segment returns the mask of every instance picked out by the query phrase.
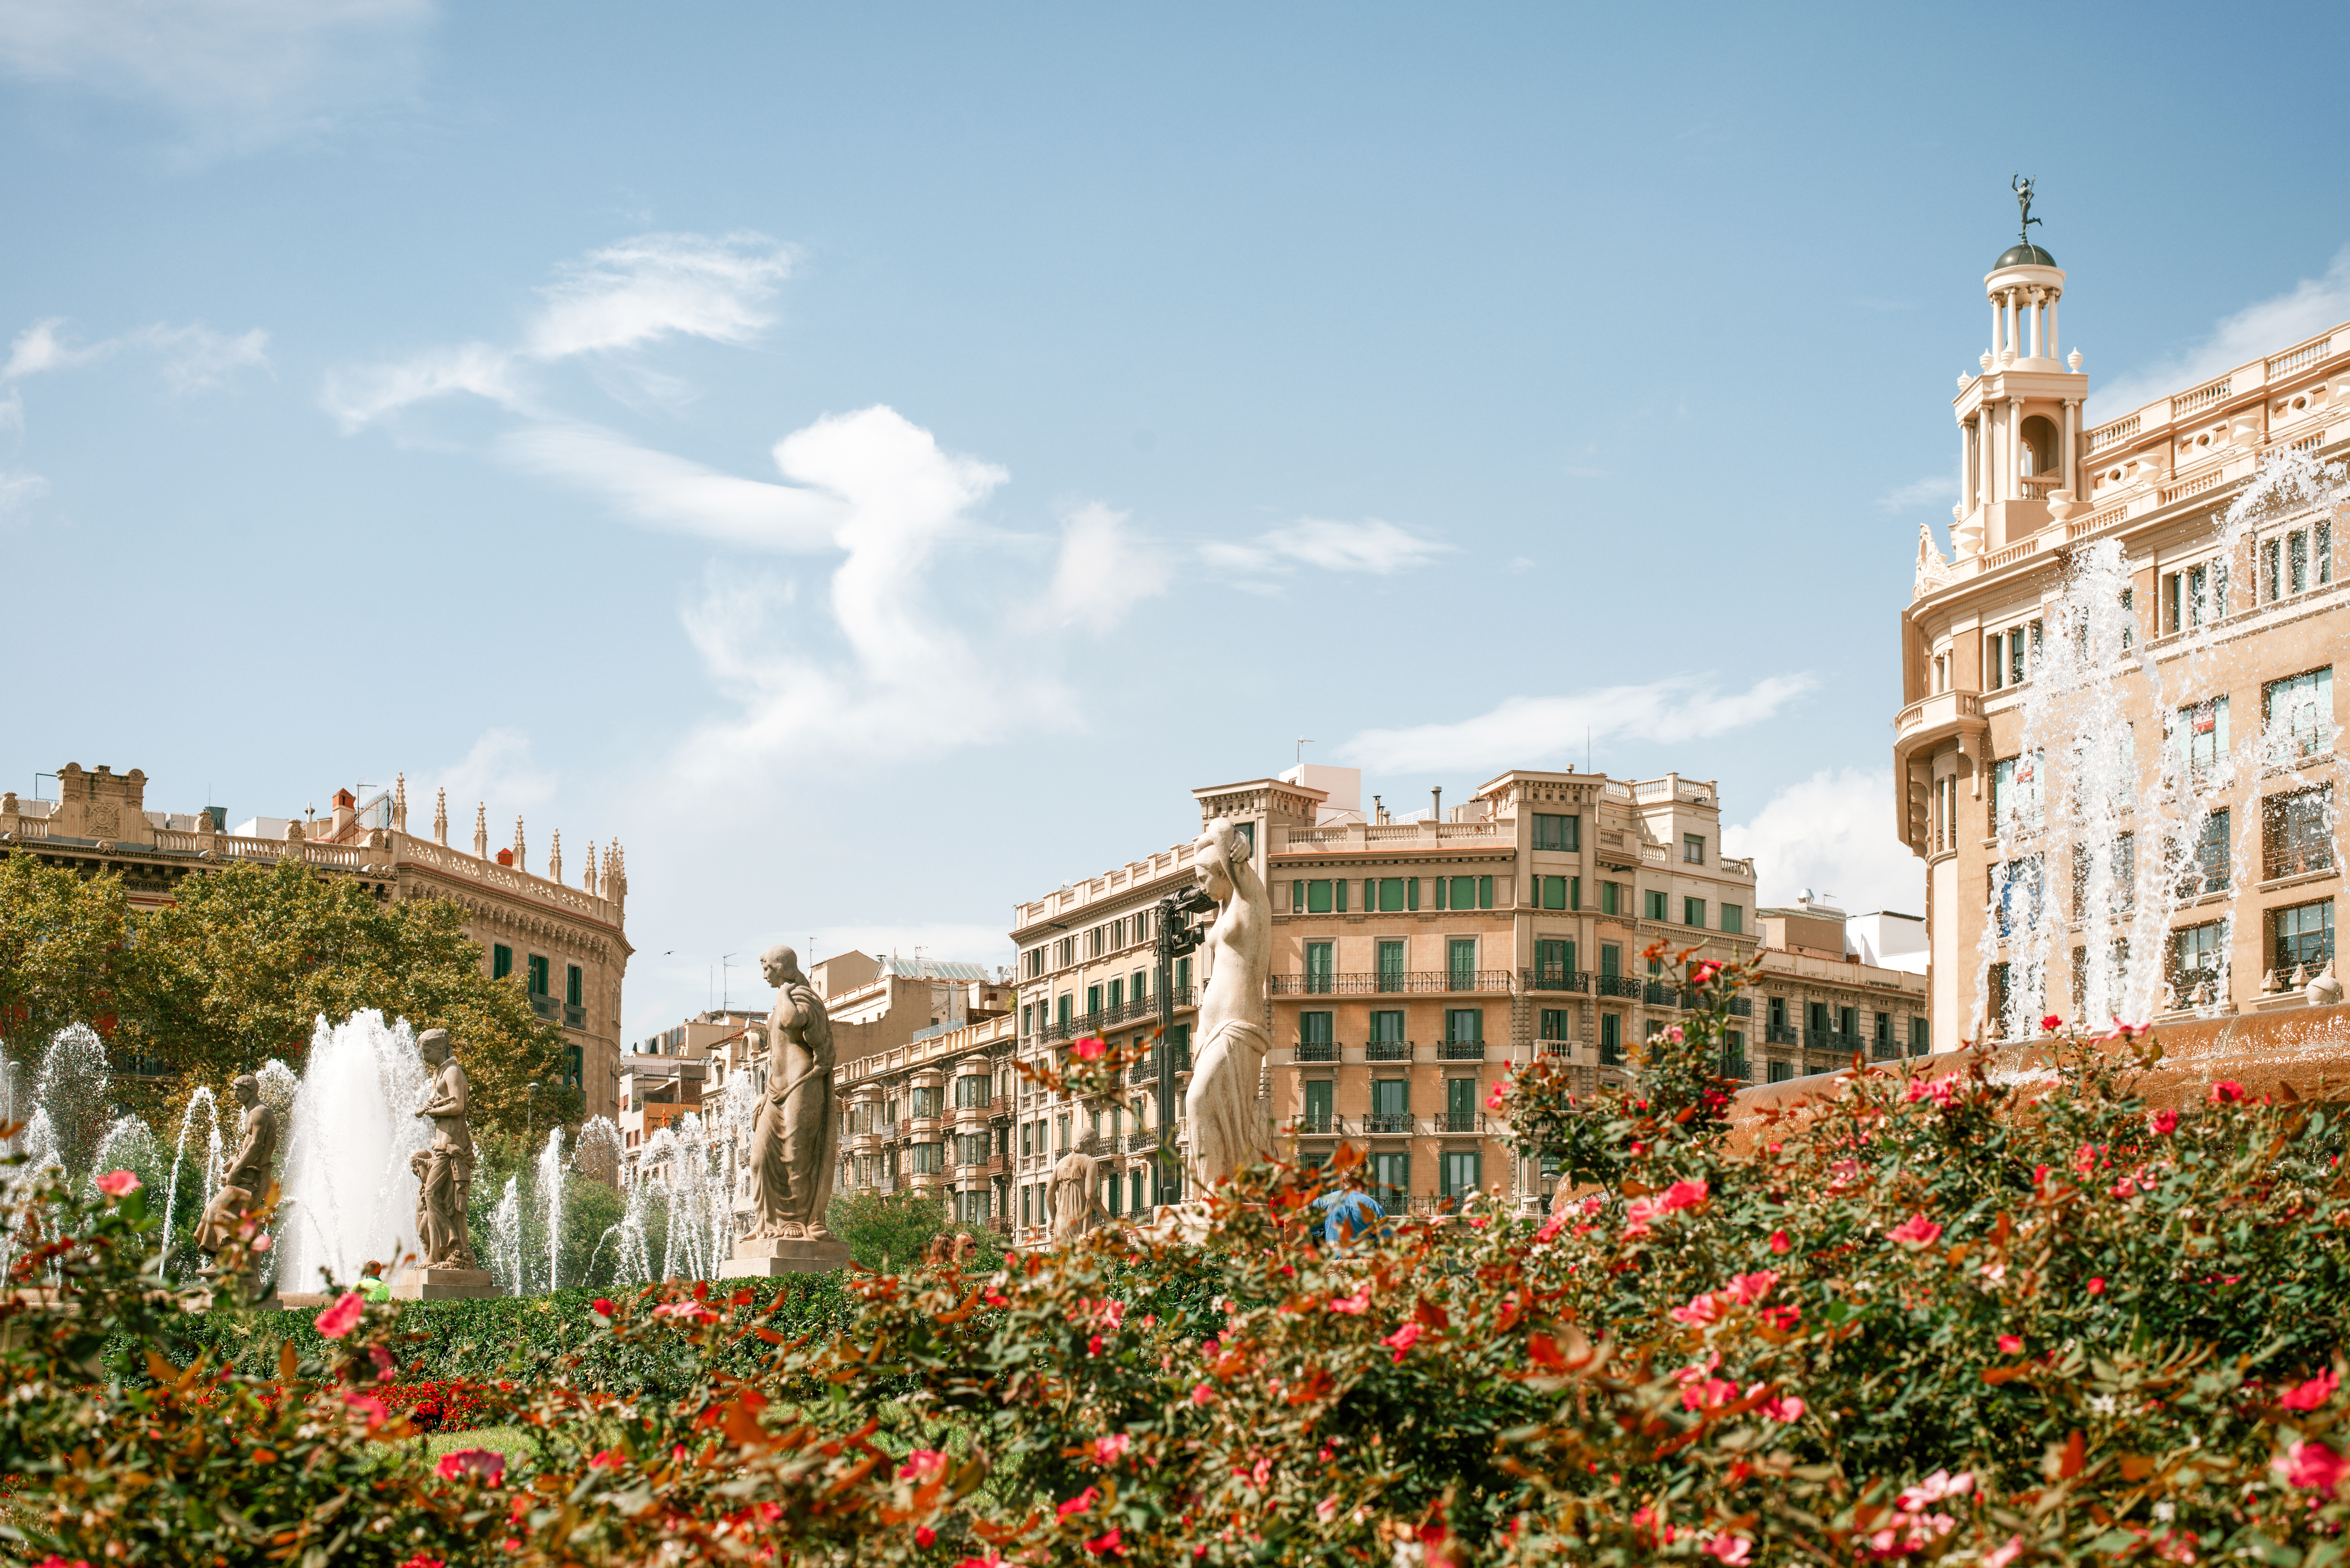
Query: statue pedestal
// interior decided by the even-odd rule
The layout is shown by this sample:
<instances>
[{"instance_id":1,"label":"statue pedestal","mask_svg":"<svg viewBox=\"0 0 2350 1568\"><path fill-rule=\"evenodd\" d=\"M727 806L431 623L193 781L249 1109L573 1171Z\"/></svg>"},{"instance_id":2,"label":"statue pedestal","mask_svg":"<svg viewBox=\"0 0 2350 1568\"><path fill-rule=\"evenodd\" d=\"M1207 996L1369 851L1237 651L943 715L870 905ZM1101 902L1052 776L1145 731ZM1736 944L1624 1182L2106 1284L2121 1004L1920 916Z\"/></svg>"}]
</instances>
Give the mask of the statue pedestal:
<instances>
[{"instance_id":1,"label":"statue pedestal","mask_svg":"<svg viewBox=\"0 0 2350 1568\"><path fill-rule=\"evenodd\" d=\"M505 1293L494 1283L489 1271L436 1268L407 1271L390 1288L394 1300L420 1301L503 1296Z\"/></svg>"},{"instance_id":2,"label":"statue pedestal","mask_svg":"<svg viewBox=\"0 0 2350 1568\"><path fill-rule=\"evenodd\" d=\"M720 1265L719 1278L775 1277L796 1273L827 1272L846 1268L853 1262L849 1248L836 1237L818 1239L738 1239L732 1256Z\"/></svg>"}]
</instances>

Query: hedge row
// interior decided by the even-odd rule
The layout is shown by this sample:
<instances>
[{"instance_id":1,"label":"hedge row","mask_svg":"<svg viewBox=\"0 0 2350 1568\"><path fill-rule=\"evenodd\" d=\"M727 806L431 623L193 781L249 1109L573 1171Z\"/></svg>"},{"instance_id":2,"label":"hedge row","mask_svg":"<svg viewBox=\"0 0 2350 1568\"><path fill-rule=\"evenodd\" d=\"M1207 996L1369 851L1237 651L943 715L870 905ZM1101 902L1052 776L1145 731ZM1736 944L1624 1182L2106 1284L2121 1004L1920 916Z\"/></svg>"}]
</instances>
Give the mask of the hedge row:
<instances>
[{"instance_id":1,"label":"hedge row","mask_svg":"<svg viewBox=\"0 0 2350 1568\"><path fill-rule=\"evenodd\" d=\"M536 1355L587 1352L591 1375L607 1387L661 1391L690 1380L701 1358L683 1347L594 1337L593 1289L569 1289L546 1295L404 1303L400 1309L400 1381L494 1380L503 1373L528 1366ZM179 1332L182 1365L204 1349L245 1374L269 1377L277 1366L281 1345L290 1341L299 1357L323 1356L327 1347L315 1327L315 1309L238 1314L226 1311L188 1315ZM713 1283L714 1299L752 1290L758 1309L775 1304L787 1332L825 1333L847 1320L851 1309L838 1272ZM113 1357L133 1385L141 1381L133 1355Z\"/></svg>"}]
</instances>

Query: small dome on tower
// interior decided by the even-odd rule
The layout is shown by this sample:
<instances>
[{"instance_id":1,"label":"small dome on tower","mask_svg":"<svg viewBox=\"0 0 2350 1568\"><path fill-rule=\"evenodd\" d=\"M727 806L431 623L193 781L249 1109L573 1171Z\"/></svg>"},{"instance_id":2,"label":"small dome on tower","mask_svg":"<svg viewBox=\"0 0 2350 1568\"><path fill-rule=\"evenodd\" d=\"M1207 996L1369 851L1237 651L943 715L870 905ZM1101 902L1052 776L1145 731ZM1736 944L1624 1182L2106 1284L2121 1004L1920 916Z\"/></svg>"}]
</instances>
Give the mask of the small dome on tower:
<instances>
[{"instance_id":1,"label":"small dome on tower","mask_svg":"<svg viewBox=\"0 0 2350 1568\"><path fill-rule=\"evenodd\" d=\"M2027 244L2019 244L2002 254L1991 270L1995 272L2012 266L2026 265L2037 265L2054 267L2058 265L2051 254L2037 245Z\"/></svg>"}]
</instances>

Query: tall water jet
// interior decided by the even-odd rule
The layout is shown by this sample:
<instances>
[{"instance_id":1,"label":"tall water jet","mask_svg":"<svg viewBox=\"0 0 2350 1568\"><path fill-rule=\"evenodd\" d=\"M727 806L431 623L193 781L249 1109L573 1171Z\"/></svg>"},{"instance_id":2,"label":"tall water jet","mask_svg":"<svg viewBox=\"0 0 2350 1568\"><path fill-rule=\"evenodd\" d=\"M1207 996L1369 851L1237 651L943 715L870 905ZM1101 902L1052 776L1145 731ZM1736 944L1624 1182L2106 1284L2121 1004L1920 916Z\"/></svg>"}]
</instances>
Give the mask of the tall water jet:
<instances>
[{"instance_id":1,"label":"tall water jet","mask_svg":"<svg viewBox=\"0 0 2350 1568\"><path fill-rule=\"evenodd\" d=\"M110 1080L103 1044L92 1029L76 1023L56 1033L43 1054L34 1090L35 1101L47 1116L49 1142L47 1157L72 1181L87 1177L99 1141L109 1124Z\"/></svg>"},{"instance_id":2,"label":"tall water jet","mask_svg":"<svg viewBox=\"0 0 2350 1568\"><path fill-rule=\"evenodd\" d=\"M182 1116L167 1187L161 1256L169 1262L173 1226L178 1211L180 1182L186 1156L188 1140L200 1106L209 1117L208 1137L203 1147L200 1197L195 1208L198 1214L210 1203L216 1189L224 1148L215 1096L208 1086L200 1085L192 1091Z\"/></svg>"},{"instance_id":3,"label":"tall water jet","mask_svg":"<svg viewBox=\"0 0 2350 1568\"><path fill-rule=\"evenodd\" d=\"M536 1163L537 1207L546 1241L547 1272L546 1289L551 1292L560 1288L559 1265L565 1170L560 1127L552 1129Z\"/></svg>"},{"instance_id":4,"label":"tall water jet","mask_svg":"<svg viewBox=\"0 0 2350 1568\"><path fill-rule=\"evenodd\" d=\"M420 1187L410 1160L430 1142L432 1127L414 1113L424 1099L429 1077L406 1020L389 1025L376 1010L362 1010L338 1026L317 1021L307 1066L292 1096L291 1133L285 1158L282 1197L292 1207L279 1227L284 1248L281 1280L287 1289L311 1289L322 1272L338 1286L354 1282L366 1261L391 1262L421 1250L414 1221Z\"/></svg>"},{"instance_id":5,"label":"tall water jet","mask_svg":"<svg viewBox=\"0 0 2350 1568\"><path fill-rule=\"evenodd\" d=\"M494 1279L512 1295L526 1294L525 1269L526 1264L522 1234L522 1203L518 1176L510 1176L493 1214L487 1259Z\"/></svg>"}]
</instances>

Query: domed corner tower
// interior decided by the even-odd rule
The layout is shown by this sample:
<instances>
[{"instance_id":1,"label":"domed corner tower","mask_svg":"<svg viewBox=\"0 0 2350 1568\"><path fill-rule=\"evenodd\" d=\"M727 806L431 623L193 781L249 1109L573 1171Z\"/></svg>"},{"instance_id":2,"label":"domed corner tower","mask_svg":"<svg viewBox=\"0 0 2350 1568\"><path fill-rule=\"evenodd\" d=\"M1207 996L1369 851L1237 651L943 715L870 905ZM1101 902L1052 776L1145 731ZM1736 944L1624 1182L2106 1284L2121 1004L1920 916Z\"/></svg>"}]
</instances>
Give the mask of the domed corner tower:
<instances>
[{"instance_id":1,"label":"domed corner tower","mask_svg":"<svg viewBox=\"0 0 2350 1568\"><path fill-rule=\"evenodd\" d=\"M1953 565L2011 547L2082 511L2080 417L2087 383L2075 350L2069 368L2059 356L2058 311L2066 275L2050 253L2029 240L2031 187L2026 181L2018 186L2025 234L2001 254L1982 281L1991 313L1991 345L1979 358L1979 372L1961 376L1953 409L1961 434L1960 501L1953 507Z\"/></svg>"}]
</instances>

